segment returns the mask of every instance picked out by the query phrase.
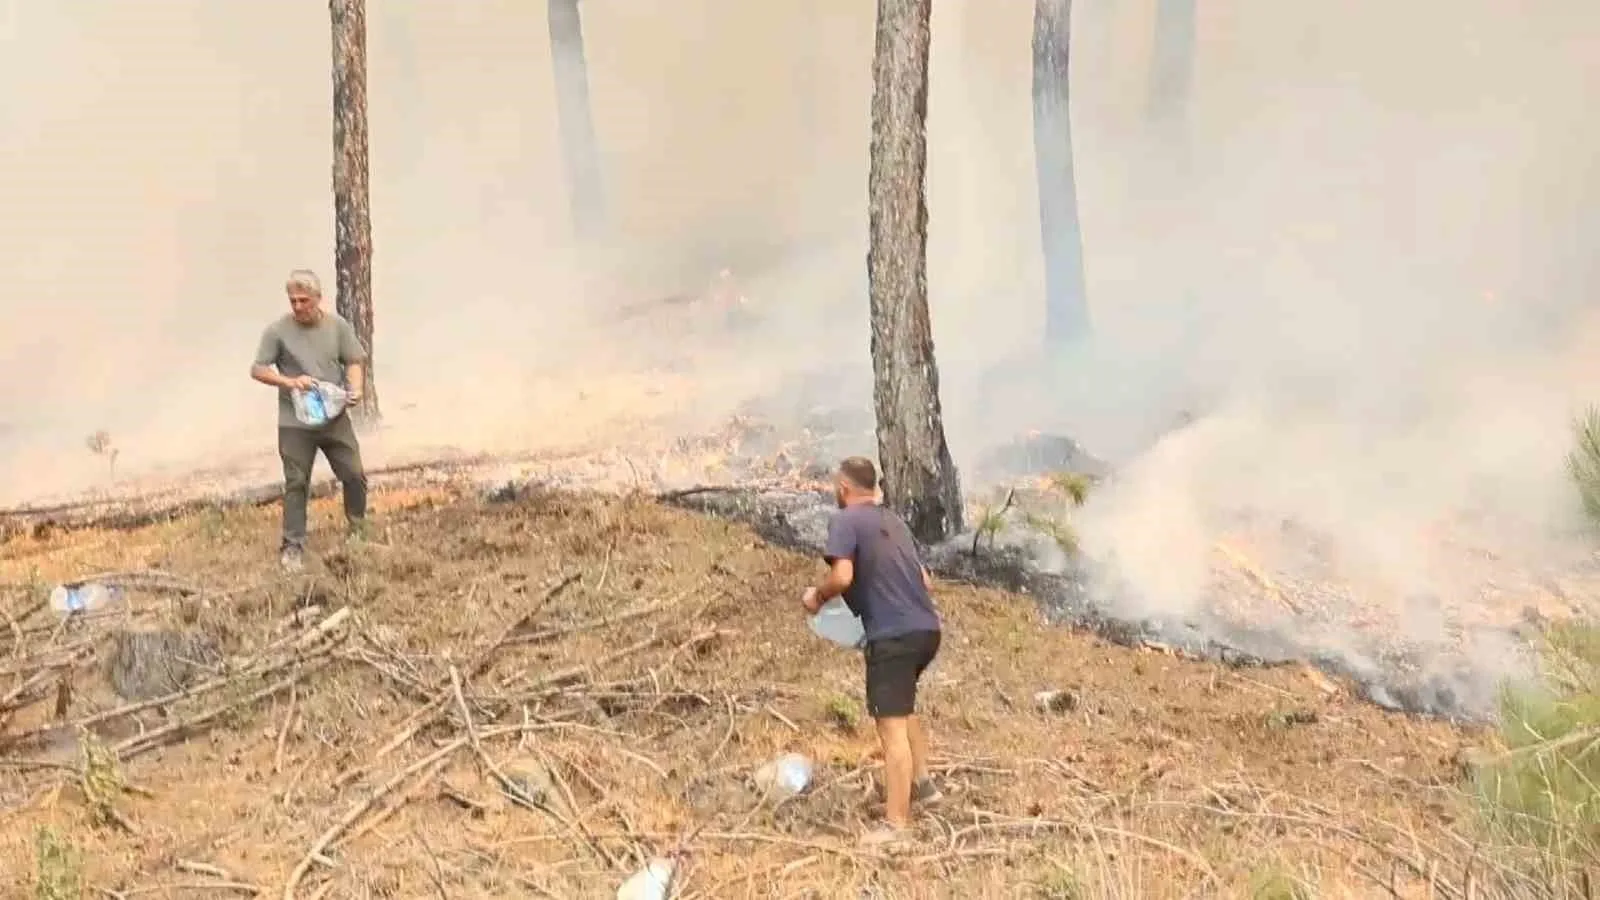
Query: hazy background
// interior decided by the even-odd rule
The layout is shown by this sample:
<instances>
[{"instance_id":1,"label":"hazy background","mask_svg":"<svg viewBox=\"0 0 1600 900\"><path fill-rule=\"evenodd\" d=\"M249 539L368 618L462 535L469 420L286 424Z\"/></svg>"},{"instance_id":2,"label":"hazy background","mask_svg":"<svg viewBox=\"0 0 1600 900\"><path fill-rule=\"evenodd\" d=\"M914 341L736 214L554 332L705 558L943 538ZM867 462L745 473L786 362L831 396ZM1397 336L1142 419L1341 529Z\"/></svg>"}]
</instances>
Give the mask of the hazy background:
<instances>
[{"instance_id":1,"label":"hazy background","mask_svg":"<svg viewBox=\"0 0 1600 900\"><path fill-rule=\"evenodd\" d=\"M930 293L952 445L959 462L1027 427L1064 429L1130 468L1083 513L1087 549L1118 560L1149 604L1176 610L1199 601L1212 538L1244 510L1333 536L1341 558L1393 592L1453 589L1460 571L1429 531L1468 512L1488 513L1497 552L1540 563L1575 518L1561 470L1569 413L1596 395L1596 126L1585 101L1600 71L1600 6L1581 0L1351 0L1338 4L1204 0L1184 179L1178 144L1150 136L1143 122L1154 0L1077 4L1073 79L1079 187L1096 346L1062 360L1036 356L1043 312L1029 105L1031 3L941 0L935 13L930 130ZM524 0L371 0L368 6L378 380L391 425L374 452L430 443L499 449L611 439L646 420L704 424L753 396L806 383L866 405L865 208L872 3L845 0L584 0L583 9L595 119L618 238L581 256L569 244L543 3ZM328 24L324 5L203 0L11 0L0 28L0 267L8 274L0 375L9 386L0 492L12 499L87 487L104 477L82 438L98 426L111 430L130 474L235 453L271 454L273 397L245 376L260 328L283 308L283 274L310 265L333 287ZM714 347L614 328L610 309L703 285L725 265L778 325ZM640 369L653 354L699 356L698 377ZM1183 410L1203 418L1153 445Z\"/></svg>"}]
</instances>

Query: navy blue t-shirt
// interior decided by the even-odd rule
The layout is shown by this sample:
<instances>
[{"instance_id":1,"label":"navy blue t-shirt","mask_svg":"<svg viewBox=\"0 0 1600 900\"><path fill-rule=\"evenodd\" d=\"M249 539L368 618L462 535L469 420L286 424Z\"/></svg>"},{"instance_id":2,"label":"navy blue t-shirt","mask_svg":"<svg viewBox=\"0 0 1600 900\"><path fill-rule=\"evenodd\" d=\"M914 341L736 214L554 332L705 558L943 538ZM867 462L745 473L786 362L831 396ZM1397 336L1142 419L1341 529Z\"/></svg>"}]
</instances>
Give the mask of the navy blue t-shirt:
<instances>
[{"instance_id":1,"label":"navy blue t-shirt","mask_svg":"<svg viewBox=\"0 0 1600 900\"><path fill-rule=\"evenodd\" d=\"M866 502L841 509L831 517L823 555L826 562L847 558L852 560L855 574L851 585L844 593L844 602L863 622L866 640L871 641L901 636L909 633L940 630L940 622L924 582L914 541L905 523L889 509Z\"/></svg>"}]
</instances>

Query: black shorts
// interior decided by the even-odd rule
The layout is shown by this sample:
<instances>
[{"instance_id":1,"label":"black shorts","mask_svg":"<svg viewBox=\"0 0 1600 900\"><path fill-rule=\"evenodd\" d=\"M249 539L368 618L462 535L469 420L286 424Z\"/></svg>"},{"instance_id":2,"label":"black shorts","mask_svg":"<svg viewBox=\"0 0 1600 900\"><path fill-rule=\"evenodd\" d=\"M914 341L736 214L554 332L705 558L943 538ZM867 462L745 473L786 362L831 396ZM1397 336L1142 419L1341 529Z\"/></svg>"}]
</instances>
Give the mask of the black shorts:
<instances>
[{"instance_id":1,"label":"black shorts","mask_svg":"<svg viewBox=\"0 0 1600 900\"><path fill-rule=\"evenodd\" d=\"M941 640L941 631L920 631L894 637L870 641L865 645L866 691L868 714L874 718L895 718L909 716L915 713L917 687L920 676L937 655Z\"/></svg>"}]
</instances>

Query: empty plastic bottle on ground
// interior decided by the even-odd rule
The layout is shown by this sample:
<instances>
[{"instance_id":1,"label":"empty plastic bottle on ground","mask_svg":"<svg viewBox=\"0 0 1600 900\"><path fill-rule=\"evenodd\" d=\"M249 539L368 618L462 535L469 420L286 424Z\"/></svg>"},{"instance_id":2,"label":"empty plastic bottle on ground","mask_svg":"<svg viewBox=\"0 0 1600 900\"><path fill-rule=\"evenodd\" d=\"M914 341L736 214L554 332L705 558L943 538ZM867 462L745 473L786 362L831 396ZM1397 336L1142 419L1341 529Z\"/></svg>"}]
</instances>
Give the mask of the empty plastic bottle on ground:
<instances>
[{"instance_id":1,"label":"empty plastic bottle on ground","mask_svg":"<svg viewBox=\"0 0 1600 900\"><path fill-rule=\"evenodd\" d=\"M64 616L76 612L91 612L103 609L121 600L121 591L117 588L93 582L74 584L64 584L56 586L52 591L49 600L51 608L58 614Z\"/></svg>"},{"instance_id":2,"label":"empty plastic bottle on ground","mask_svg":"<svg viewBox=\"0 0 1600 900\"><path fill-rule=\"evenodd\" d=\"M816 634L840 646L851 649L858 649L864 644L864 628L860 620L841 598L834 598L823 605L816 615L810 618L810 626Z\"/></svg>"},{"instance_id":3,"label":"empty plastic bottle on ground","mask_svg":"<svg viewBox=\"0 0 1600 900\"><path fill-rule=\"evenodd\" d=\"M755 779L763 793L772 793L781 798L793 796L805 791L810 784L813 776L814 768L812 761L805 756L797 753L787 753L764 765L757 771Z\"/></svg>"},{"instance_id":4,"label":"empty plastic bottle on ground","mask_svg":"<svg viewBox=\"0 0 1600 900\"><path fill-rule=\"evenodd\" d=\"M658 858L651 861L648 865L631 876L617 891L617 900L665 900L675 865L671 860Z\"/></svg>"}]
</instances>

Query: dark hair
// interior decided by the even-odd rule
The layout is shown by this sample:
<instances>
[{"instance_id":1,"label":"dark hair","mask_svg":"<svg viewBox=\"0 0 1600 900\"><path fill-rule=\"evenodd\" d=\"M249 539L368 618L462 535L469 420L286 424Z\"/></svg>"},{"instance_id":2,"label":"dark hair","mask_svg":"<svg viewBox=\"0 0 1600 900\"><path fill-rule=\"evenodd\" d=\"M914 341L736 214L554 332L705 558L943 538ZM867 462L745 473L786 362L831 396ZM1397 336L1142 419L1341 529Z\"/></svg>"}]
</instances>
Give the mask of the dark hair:
<instances>
[{"instance_id":1,"label":"dark hair","mask_svg":"<svg viewBox=\"0 0 1600 900\"><path fill-rule=\"evenodd\" d=\"M876 491L878 484L878 477L876 468L871 460L860 456L855 456L843 460L839 467L839 473L855 486L867 491Z\"/></svg>"}]
</instances>

